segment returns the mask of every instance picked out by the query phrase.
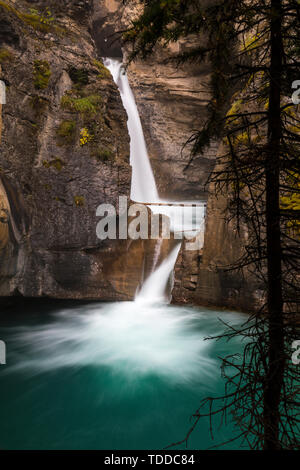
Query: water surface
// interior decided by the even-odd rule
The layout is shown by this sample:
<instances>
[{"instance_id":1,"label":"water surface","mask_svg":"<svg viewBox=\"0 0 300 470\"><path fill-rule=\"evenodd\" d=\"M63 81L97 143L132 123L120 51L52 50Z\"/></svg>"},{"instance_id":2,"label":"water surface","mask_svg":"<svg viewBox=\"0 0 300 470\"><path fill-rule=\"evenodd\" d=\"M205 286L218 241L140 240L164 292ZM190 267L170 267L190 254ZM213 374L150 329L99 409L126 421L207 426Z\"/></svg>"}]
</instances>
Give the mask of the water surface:
<instances>
[{"instance_id":1,"label":"water surface","mask_svg":"<svg viewBox=\"0 0 300 470\"><path fill-rule=\"evenodd\" d=\"M241 351L242 345L238 340L227 342L204 339L209 336L219 334L225 329L220 319L231 324L240 324L245 321L245 315L188 307L180 307L159 303L137 302L72 304L65 307L56 306L46 312L42 306L30 312L12 311L1 319L0 337L7 344L7 365L0 367L0 449L160 449L184 437L190 426L190 416L196 409L202 398L223 393L224 383L220 375L220 356ZM232 423L215 430L215 441L210 438L208 421L203 419L189 440L189 449L203 449L232 437L234 430ZM233 443L226 448L238 448L238 443Z\"/></svg>"}]
</instances>

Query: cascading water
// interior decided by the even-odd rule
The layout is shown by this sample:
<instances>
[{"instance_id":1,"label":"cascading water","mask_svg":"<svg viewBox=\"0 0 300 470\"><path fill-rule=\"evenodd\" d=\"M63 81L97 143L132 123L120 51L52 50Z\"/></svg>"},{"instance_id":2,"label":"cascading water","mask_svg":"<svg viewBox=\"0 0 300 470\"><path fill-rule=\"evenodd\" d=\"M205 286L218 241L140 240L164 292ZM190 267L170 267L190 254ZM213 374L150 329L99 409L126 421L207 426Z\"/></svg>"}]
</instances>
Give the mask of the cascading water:
<instances>
[{"instance_id":1,"label":"cascading water","mask_svg":"<svg viewBox=\"0 0 300 470\"><path fill-rule=\"evenodd\" d=\"M130 137L130 160L132 168L131 195L131 199L138 202L147 203L160 203L159 206L149 205L153 213L163 214L169 217L171 222L170 227L173 232L178 232L187 233L192 231L192 236L199 231L203 234L205 209L204 204L195 208L175 206L169 207L167 201L163 201L159 198L154 177L148 155L142 127L136 103L121 61L110 58L104 58L104 64L110 71L115 82L119 89L124 108L127 112L128 118L127 126ZM165 292L169 277L173 270L180 247L180 243L169 256L151 275L146 281L135 299L140 300L163 300L165 297Z\"/></svg>"},{"instance_id":2,"label":"cascading water","mask_svg":"<svg viewBox=\"0 0 300 470\"><path fill-rule=\"evenodd\" d=\"M166 290L169 278L173 271L180 248L180 243L178 243L176 247L173 249L169 255L160 265L148 278L144 283L140 291L136 297L135 302L162 302L166 300L167 296Z\"/></svg>"},{"instance_id":3,"label":"cascading water","mask_svg":"<svg viewBox=\"0 0 300 470\"><path fill-rule=\"evenodd\" d=\"M134 96L130 87L127 76L123 68L123 63L115 59L106 58L103 63L110 71L116 84L117 84L124 107L127 112L128 118L127 126L130 137L130 159L132 167L131 199L138 202L149 203L155 203L160 202L154 177L148 155L142 127ZM179 243L165 261L150 275L137 295L135 300L139 302L144 301L163 301L167 299L166 289L169 278L173 270L180 247ZM158 242L160 248L160 239Z\"/></svg>"},{"instance_id":4,"label":"cascading water","mask_svg":"<svg viewBox=\"0 0 300 470\"><path fill-rule=\"evenodd\" d=\"M127 76L123 68L123 63L115 59L106 58L103 63L110 71L116 84L118 86L123 104L128 116L128 120L127 124L130 137L130 160L132 168L131 195L131 200L138 202L157 202L159 199L155 181L148 155L142 127L134 96L130 87Z\"/></svg>"}]
</instances>

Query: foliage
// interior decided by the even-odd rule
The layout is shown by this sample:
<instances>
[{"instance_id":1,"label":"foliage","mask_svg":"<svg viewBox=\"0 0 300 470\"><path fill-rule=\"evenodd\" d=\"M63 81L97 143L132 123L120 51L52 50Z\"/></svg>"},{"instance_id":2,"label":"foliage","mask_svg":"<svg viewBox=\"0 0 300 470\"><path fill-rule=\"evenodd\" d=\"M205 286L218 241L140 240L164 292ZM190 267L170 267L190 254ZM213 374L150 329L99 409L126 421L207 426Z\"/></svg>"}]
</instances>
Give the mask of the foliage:
<instances>
[{"instance_id":1,"label":"foliage","mask_svg":"<svg viewBox=\"0 0 300 470\"><path fill-rule=\"evenodd\" d=\"M73 112L80 113L84 117L92 117L96 115L102 102L101 96L97 94L93 94L86 96L82 97L78 97L74 95L74 91L66 93L62 98L61 103L62 108Z\"/></svg>"},{"instance_id":2,"label":"foliage","mask_svg":"<svg viewBox=\"0 0 300 470\"><path fill-rule=\"evenodd\" d=\"M94 59L93 64L98 70L99 71L98 78L103 79L110 78L111 75L109 71L104 65L103 63L97 60L95 60Z\"/></svg>"},{"instance_id":3,"label":"foliage","mask_svg":"<svg viewBox=\"0 0 300 470\"><path fill-rule=\"evenodd\" d=\"M34 65L34 85L36 89L42 90L48 87L50 78L51 76L51 70L48 62L46 61L39 60L35 60Z\"/></svg>"},{"instance_id":4,"label":"foliage","mask_svg":"<svg viewBox=\"0 0 300 470\"><path fill-rule=\"evenodd\" d=\"M60 124L57 130L57 134L61 139L62 143L70 144L74 141L76 133L76 122L71 120L65 120L60 123Z\"/></svg>"},{"instance_id":5,"label":"foliage","mask_svg":"<svg viewBox=\"0 0 300 470\"><path fill-rule=\"evenodd\" d=\"M103 162L108 162L114 159L114 154L112 150L108 148L99 147L101 148L97 148L93 149L92 154L94 157Z\"/></svg>"},{"instance_id":6,"label":"foliage","mask_svg":"<svg viewBox=\"0 0 300 470\"><path fill-rule=\"evenodd\" d=\"M44 167L49 169L50 168L54 168L58 171L61 171L63 167L66 164L59 158L55 158L51 160L50 161L46 160L43 161L43 165Z\"/></svg>"},{"instance_id":7,"label":"foliage","mask_svg":"<svg viewBox=\"0 0 300 470\"><path fill-rule=\"evenodd\" d=\"M10 62L12 61L14 57L12 53L8 50L5 48L0 48L0 63L2 64L6 62Z\"/></svg>"},{"instance_id":8,"label":"foliage","mask_svg":"<svg viewBox=\"0 0 300 470\"><path fill-rule=\"evenodd\" d=\"M38 20L41 24L46 25L51 25L54 21L55 20L53 15L50 10L49 7L46 7L43 12L36 9L30 8L29 10L31 15Z\"/></svg>"},{"instance_id":9,"label":"foliage","mask_svg":"<svg viewBox=\"0 0 300 470\"><path fill-rule=\"evenodd\" d=\"M63 28L55 24L55 19L48 6L44 10L40 11L36 9L30 9L26 12L20 10L10 3L4 0L0 0L0 7L10 13L14 15L26 25L32 28L37 31L44 33L53 32L51 33L61 34L66 31Z\"/></svg>"},{"instance_id":10,"label":"foliage","mask_svg":"<svg viewBox=\"0 0 300 470\"><path fill-rule=\"evenodd\" d=\"M88 70L84 69L79 69L72 66L69 70L69 74L72 81L77 85L84 86L88 84L89 82L89 74Z\"/></svg>"},{"instance_id":11,"label":"foliage","mask_svg":"<svg viewBox=\"0 0 300 470\"><path fill-rule=\"evenodd\" d=\"M86 128L82 128L80 132L80 146L83 146L90 142L93 139L93 135L90 134L88 129Z\"/></svg>"}]
</instances>

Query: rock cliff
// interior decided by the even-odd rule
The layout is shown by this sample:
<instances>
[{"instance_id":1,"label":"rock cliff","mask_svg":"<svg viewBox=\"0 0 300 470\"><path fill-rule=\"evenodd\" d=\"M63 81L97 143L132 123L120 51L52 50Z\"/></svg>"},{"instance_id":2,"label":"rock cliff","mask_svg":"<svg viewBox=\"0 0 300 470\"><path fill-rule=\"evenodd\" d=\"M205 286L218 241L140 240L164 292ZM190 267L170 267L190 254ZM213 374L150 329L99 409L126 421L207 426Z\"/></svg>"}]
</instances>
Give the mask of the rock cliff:
<instances>
[{"instance_id":1,"label":"rock cliff","mask_svg":"<svg viewBox=\"0 0 300 470\"><path fill-rule=\"evenodd\" d=\"M173 293L173 303L185 303L238 310L248 312L258 311L264 302L265 294L261 282L257 278L250 267L239 270L231 270L232 266L236 265L243 255L248 235L248 228L243 224L237 234L236 221L228 215L228 197L224 194L220 194L216 198L213 186L208 199L203 250L197 251L187 251L184 242L175 267L175 279Z\"/></svg>"},{"instance_id":2,"label":"rock cliff","mask_svg":"<svg viewBox=\"0 0 300 470\"><path fill-rule=\"evenodd\" d=\"M109 241L101 242L96 236L96 207L103 202L116 204L119 195L130 195L131 168L129 164L129 140L126 123L127 117L120 100L119 93L110 75L101 62L91 33L92 2L88 0L50 2L30 1L0 1L0 46L1 78L6 84L7 103L2 108L0 168L0 295L45 296L65 298L100 298L104 300L131 299L144 270L144 245L142 241Z\"/></svg>"}]
</instances>

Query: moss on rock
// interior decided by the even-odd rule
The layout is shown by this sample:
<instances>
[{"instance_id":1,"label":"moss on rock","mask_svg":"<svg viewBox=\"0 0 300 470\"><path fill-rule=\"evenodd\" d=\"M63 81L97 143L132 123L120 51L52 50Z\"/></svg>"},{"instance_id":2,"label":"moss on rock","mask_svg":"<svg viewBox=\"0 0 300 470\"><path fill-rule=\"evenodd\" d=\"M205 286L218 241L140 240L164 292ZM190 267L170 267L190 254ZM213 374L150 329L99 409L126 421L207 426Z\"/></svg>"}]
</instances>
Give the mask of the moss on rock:
<instances>
[{"instance_id":1,"label":"moss on rock","mask_svg":"<svg viewBox=\"0 0 300 470\"><path fill-rule=\"evenodd\" d=\"M39 60L35 60L34 65L34 85L36 89L38 89L42 90L47 88L49 84L49 82L51 75L51 71L49 63L46 61Z\"/></svg>"},{"instance_id":2,"label":"moss on rock","mask_svg":"<svg viewBox=\"0 0 300 470\"><path fill-rule=\"evenodd\" d=\"M59 139L61 145L66 144L72 144L74 141L76 134L76 122L72 120L65 120L60 123L60 124L56 132Z\"/></svg>"}]
</instances>

